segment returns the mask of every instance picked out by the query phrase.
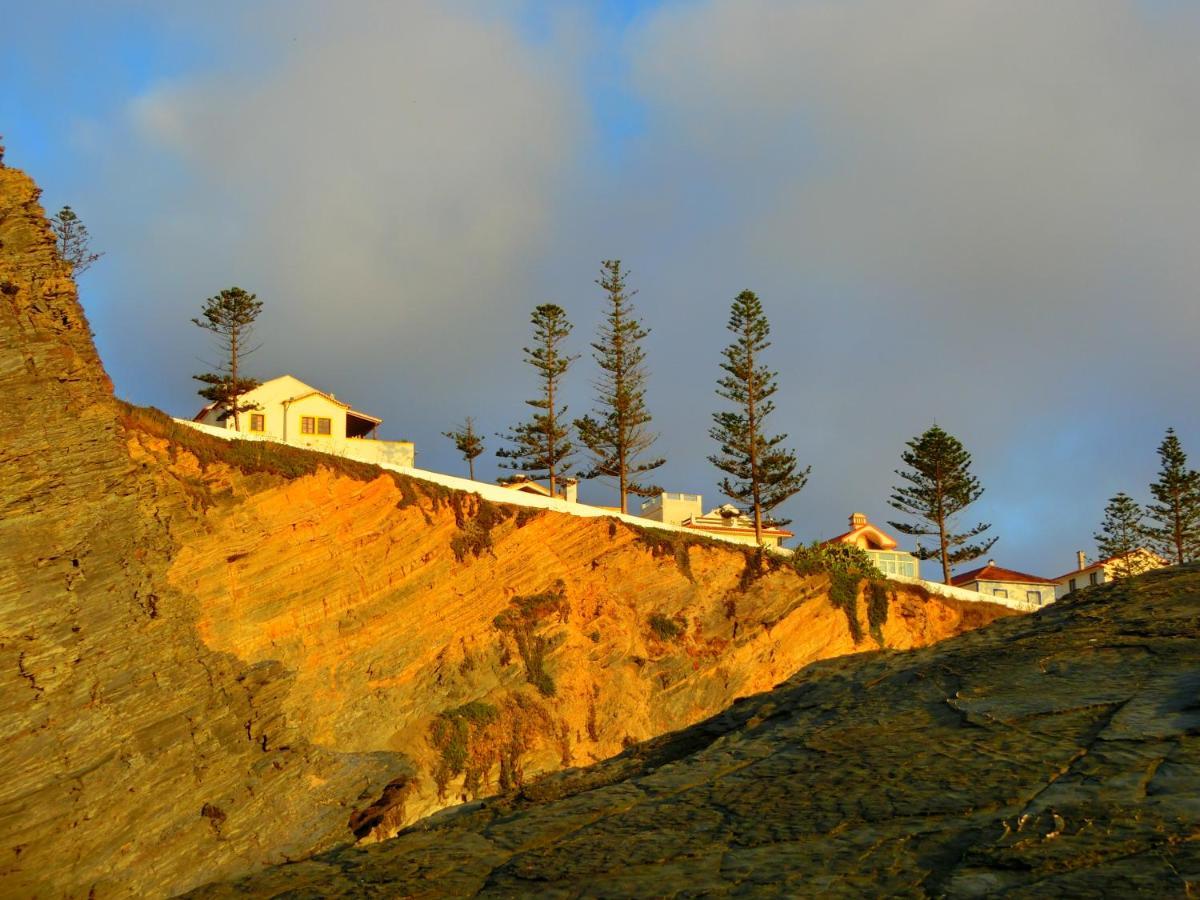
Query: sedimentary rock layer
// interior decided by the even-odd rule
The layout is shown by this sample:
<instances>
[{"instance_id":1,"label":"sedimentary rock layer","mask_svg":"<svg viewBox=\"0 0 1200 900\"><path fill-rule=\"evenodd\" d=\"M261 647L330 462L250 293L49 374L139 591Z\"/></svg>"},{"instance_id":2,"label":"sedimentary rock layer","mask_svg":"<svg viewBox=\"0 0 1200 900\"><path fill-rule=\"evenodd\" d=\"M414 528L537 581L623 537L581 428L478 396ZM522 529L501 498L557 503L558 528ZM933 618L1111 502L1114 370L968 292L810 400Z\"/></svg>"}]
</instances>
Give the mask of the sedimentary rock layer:
<instances>
[{"instance_id":1,"label":"sedimentary rock layer","mask_svg":"<svg viewBox=\"0 0 1200 900\"><path fill-rule=\"evenodd\" d=\"M425 813L478 796L517 790L538 772L602 760L634 742L700 721L741 696L764 690L812 660L871 648L921 646L1008 614L987 604L963 605L895 587L849 611L831 605L823 578L802 579L779 566L763 574L745 552L727 545L680 541L610 522L500 507L365 466L276 445L218 441L114 400L65 266L59 260L32 181L14 169L0 169L0 599L0 893L26 896L168 894L350 842L383 838Z\"/></svg>"}]
</instances>

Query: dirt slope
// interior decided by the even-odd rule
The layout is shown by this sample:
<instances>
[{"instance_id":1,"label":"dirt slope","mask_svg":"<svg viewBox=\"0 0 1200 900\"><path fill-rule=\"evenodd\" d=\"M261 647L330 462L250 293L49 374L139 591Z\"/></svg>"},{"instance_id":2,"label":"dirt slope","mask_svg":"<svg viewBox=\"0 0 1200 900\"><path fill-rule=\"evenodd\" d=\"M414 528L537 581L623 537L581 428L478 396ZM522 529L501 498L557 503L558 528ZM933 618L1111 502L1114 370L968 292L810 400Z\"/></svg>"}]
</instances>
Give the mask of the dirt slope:
<instances>
[{"instance_id":1,"label":"dirt slope","mask_svg":"<svg viewBox=\"0 0 1200 900\"><path fill-rule=\"evenodd\" d=\"M1091 589L1077 599L914 652L849 657L814 664L777 689L743 702L695 727L656 739L591 769L548 776L516 798L489 801L477 809L453 811L387 842L277 869L234 885L213 885L196 896L466 896L892 896L1195 896L1200 890L1200 566L1146 574L1130 584Z\"/></svg>"},{"instance_id":2,"label":"dirt slope","mask_svg":"<svg viewBox=\"0 0 1200 900\"><path fill-rule=\"evenodd\" d=\"M856 644L846 613L830 605L824 580L777 570L757 579L743 552L726 544L682 543L612 522L501 507L365 466L275 445L217 441L115 400L30 180L16 169L0 170L0 574L0 895L164 895L354 841L385 837L420 816L467 798L518 788L534 773L601 760L631 743L697 722L742 696L763 690L815 659L879 646L918 647L1009 614L988 604L962 605L898 588L887 595L886 621L869 623L864 601L854 615L866 637Z\"/></svg>"}]
</instances>

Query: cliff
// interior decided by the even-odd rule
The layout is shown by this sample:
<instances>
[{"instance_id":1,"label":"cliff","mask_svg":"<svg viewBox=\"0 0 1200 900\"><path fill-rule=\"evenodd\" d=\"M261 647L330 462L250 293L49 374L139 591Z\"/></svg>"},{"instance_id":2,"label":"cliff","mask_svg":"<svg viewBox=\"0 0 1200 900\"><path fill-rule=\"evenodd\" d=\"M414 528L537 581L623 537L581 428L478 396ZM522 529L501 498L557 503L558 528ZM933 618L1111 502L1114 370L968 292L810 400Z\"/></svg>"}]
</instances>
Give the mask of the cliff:
<instances>
[{"instance_id":1,"label":"cliff","mask_svg":"<svg viewBox=\"0 0 1200 900\"><path fill-rule=\"evenodd\" d=\"M1012 618L925 650L850 657L813 664L773 691L751 698L692 728L649 741L591 769L547 776L520 795L446 813L384 844L340 852L196 892L196 896L411 896L664 896L677 891L706 896L1196 896L1200 881L1200 564L1092 589L1033 616Z\"/></svg>"},{"instance_id":2,"label":"cliff","mask_svg":"<svg viewBox=\"0 0 1200 900\"><path fill-rule=\"evenodd\" d=\"M701 721L741 696L765 690L813 660L869 649L919 647L1009 614L989 604L959 604L896 585L847 611L831 604L824 577L801 578L781 565L763 573L736 546L678 539L611 521L518 510L352 462L271 444L219 441L115 400L30 179L0 166L0 520L0 809L0 885L9 896L164 895L356 841L384 838L423 815L469 798L520 790L535 773L602 760L632 743Z\"/></svg>"}]
</instances>

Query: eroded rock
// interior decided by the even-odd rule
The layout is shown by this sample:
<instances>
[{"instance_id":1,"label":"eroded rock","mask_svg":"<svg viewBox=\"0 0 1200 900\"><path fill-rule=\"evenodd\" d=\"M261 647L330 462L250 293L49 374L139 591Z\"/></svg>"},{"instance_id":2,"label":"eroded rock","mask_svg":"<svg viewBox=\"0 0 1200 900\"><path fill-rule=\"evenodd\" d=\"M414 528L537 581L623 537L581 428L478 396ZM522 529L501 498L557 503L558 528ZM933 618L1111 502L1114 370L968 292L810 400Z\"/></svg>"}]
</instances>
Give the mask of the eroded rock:
<instances>
[{"instance_id":1,"label":"eroded rock","mask_svg":"<svg viewBox=\"0 0 1200 900\"><path fill-rule=\"evenodd\" d=\"M1193 564L1094 589L1033 616L1007 619L927 649L842 658L813 664L779 688L740 703L692 728L647 742L588 770L546 776L519 796L447 813L376 846L339 852L232 884L209 886L195 896L362 896L366 889L386 896L757 896L1194 896L1200 885L1200 567Z\"/></svg>"}]
</instances>

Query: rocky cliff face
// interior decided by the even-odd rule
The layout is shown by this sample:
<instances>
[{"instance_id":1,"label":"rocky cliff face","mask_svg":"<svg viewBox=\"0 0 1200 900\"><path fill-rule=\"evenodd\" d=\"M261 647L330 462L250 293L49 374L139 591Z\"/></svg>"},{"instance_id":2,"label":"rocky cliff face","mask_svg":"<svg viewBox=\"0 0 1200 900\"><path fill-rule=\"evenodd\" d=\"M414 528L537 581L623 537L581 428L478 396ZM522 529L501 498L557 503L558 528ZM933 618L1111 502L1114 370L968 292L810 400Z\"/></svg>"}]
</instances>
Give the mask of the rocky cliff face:
<instances>
[{"instance_id":1,"label":"rocky cliff face","mask_svg":"<svg viewBox=\"0 0 1200 900\"><path fill-rule=\"evenodd\" d=\"M772 692L751 698L693 728L647 742L595 768L545 777L517 797L489 800L479 808L449 811L389 842L341 852L196 893L200 896L363 896L364 885L379 896L664 896L677 890L704 896L1196 896L1200 880L1200 566L1153 572L1128 584L1104 585L1030 617L1013 618L924 650L838 659L814 664Z\"/></svg>"},{"instance_id":2,"label":"rocky cliff face","mask_svg":"<svg viewBox=\"0 0 1200 900\"><path fill-rule=\"evenodd\" d=\"M520 789L534 773L602 760L634 742L697 722L742 696L764 690L812 660L873 648L922 646L1008 614L987 604L965 606L897 587L850 612L831 606L823 578L802 579L781 567L762 575L736 547L668 539L617 523L501 507L365 466L275 445L220 442L115 401L29 179L0 166L0 496L0 797L0 886L12 895L165 895L353 841L384 838L422 814L474 797Z\"/></svg>"}]
</instances>

